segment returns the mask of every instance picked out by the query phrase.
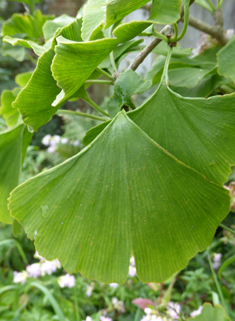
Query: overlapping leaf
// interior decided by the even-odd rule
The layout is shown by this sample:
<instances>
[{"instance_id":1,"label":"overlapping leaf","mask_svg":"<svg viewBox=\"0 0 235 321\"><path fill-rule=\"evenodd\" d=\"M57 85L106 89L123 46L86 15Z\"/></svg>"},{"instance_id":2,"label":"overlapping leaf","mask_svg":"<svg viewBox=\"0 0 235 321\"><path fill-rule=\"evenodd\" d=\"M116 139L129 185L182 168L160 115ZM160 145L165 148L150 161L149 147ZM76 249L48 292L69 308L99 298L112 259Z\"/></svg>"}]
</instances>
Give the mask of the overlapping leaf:
<instances>
[{"instance_id":1,"label":"overlapping leaf","mask_svg":"<svg viewBox=\"0 0 235 321\"><path fill-rule=\"evenodd\" d=\"M18 110L12 107L12 104L16 98L21 89L20 88L16 88L13 90L4 90L1 95L1 102L0 111L0 115L3 115L7 125L8 126L10 127L15 125L19 119L20 114L19 114Z\"/></svg>"},{"instance_id":2,"label":"overlapping leaf","mask_svg":"<svg viewBox=\"0 0 235 321\"><path fill-rule=\"evenodd\" d=\"M94 41L86 42L81 42L69 41L62 37L58 37L57 40L58 44L55 48L56 55L53 61L52 68L53 75L56 80L58 85L64 90L65 94L64 100L68 99L68 98L78 90L84 82L92 73L111 51L118 45L118 40L109 38Z\"/></svg>"},{"instance_id":3,"label":"overlapping leaf","mask_svg":"<svg viewBox=\"0 0 235 321\"><path fill-rule=\"evenodd\" d=\"M84 7L83 13L84 17L83 25L82 30L82 37L85 41L91 38L93 34L98 32L104 28L107 28L113 24L117 21L121 20L123 18L131 12L139 8L143 5L149 1L147 0L131 0L127 1L123 0L89 0Z\"/></svg>"},{"instance_id":4,"label":"overlapping leaf","mask_svg":"<svg viewBox=\"0 0 235 321\"><path fill-rule=\"evenodd\" d=\"M53 19L53 16L48 16L42 15L41 11L40 10L36 10L32 15L26 14L28 13L22 14L15 13L17 14L15 14L3 24L2 32L4 36L13 36L17 34L22 34L22 38L32 39L37 39L44 36L43 35L42 28L44 24L47 20Z\"/></svg>"},{"instance_id":5,"label":"overlapping leaf","mask_svg":"<svg viewBox=\"0 0 235 321\"><path fill-rule=\"evenodd\" d=\"M150 16L148 20L158 23L163 24L170 24L175 22L180 19L181 6L182 2L181 0L172 0L168 1L162 0L153 0Z\"/></svg>"},{"instance_id":6,"label":"overlapping leaf","mask_svg":"<svg viewBox=\"0 0 235 321\"><path fill-rule=\"evenodd\" d=\"M219 64L218 70L219 74L224 76L225 77L231 79L235 84L235 59L234 55L235 49L235 36L217 53L218 61L218 66Z\"/></svg>"},{"instance_id":7,"label":"overlapping leaf","mask_svg":"<svg viewBox=\"0 0 235 321\"><path fill-rule=\"evenodd\" d=\"M134 94L139 94L144 92L148 90L151 86L151 81L145 81L135 72L131 70L128 71L120 75L114 85L114 95L108 100L107 104L107 108L110 116L113 117L118 113L123 105L127 105L128 106L132 108L130 109L135 109L135 106L130 97Z\"/></svg>"},{"instance_id":8,"label":"overlapping leaf","mask_svg":"<svg viewBox=\"0 0 235 321\"><path fill-rule=\"evenodd\" d=\"M11 225L12 219L9 213L7 206L7 199L9 195L13 188L17 186L19 182L19 178L21 167L22 140L24 125L19 125L19 126L0 134L0 182L1 180L0 189L0 221Z\"/></svg>"},{"instance_id":9,"label":"overlapping leaf","mask_svg":"<svg viewBox=\"0 0 235 321\"><path fill-rule=\"evenodd\" d=\"M231 95L215 96L208 99L194 98L185 98L175 93L169 89L167 85L163 82L145 104L138 109L129 113L129 117L153 139L175 156L183 162L201 173L211 180L221 184L225 182L230 172L230 167L235 161L235 151L233 147L235 136L234 126L235 112L235 94Z\"/></svg>"},{"instance_id":10,"label":"overlapping leaf","mask_svg":"<svg viewBox=\"0 0 235 321\"><path fill-rule=\"evenodd\" d=\"M229 317L227 316L226 312L223 307L219 305L215 305L215 307L212 307L212 305L208 303L203 304L203 308L201 314L193 318L190 318L186 320L199 321L231 321Z\"/></svg>"},{"instance_id":11,"label":"overlapping leaf","mask_svg":"<svg viewBox=\"0 0 235 321\"><path fill-rule=\"evenodd\" d=\"M58 257L65 269L71 272L79 270L85 277L101 280L105 282L125 282L128 272L130 254L135 256L138 277L145 282L152 281L161 282L186 265L189 259L209 245L218 225L227 214L230 202L227 190L210 182L201 175L183 164L158 145L127 117L123 110L116 117L96 139L93 143L77 155L60 165L29 180L14 190L11 194L9 206L12 214L24 227L29 237L35 240L36 247L40 254L49 260Z\"/></svg>"},{"instance_id":12,"label":"overlapping leaf","mask_svg":"<svg viewBox=\"0 0 235 321\"><path fill-rule=\"evenodd\" d=\"M13 107L18 108L23 118L24 122L35 130L36 130L44 124L49 121L52 116L54 115L58 108L54 108L52 104L61 90L57 85L55 80L52 75L51 68L52 61L55 53L52 49L48 49L38 60L37 67L25 88L21 91L13 105ZM69 38L76 39L80 40L81 19L78 19L70 25L63 28L60 33Z\"/></svg>"}]
</instances>

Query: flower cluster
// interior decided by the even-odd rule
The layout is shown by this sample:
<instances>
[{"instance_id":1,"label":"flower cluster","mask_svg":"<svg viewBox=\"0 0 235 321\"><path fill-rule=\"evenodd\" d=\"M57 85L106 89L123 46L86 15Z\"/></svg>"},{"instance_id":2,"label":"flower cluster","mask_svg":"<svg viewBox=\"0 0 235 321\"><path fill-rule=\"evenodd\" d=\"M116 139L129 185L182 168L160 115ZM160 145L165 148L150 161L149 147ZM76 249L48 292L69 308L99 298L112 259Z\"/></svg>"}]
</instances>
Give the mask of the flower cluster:
<instances>
[{"instance_id":1,"label":"flower cluster","mask_svg":"<svg viewBox=\"0 0 235 321\"><path fill-rule=\"evenodd\" d=\"M63 138L58 135L51 136L49 133L48 135L44 136L44 138L42 140L43 145L48 146L47 152L48 151L50 153L54 153L56 150L56 145L59 144L68 144L68 143L76 147L79 146L80 142L77 140L73 141L69 141L68 138Z\"/></svg>"},{"instance_id":2,"label":"flower cluster","mask_svg":"<svg viewBox=\"0 0 235 321\"><path fill-rule=\"evenodd\" d=\"M14 271L14 275L13 282L15 283L19 283L24 284L29 277L35 278L35 279L39 277L44 276L47 274L50 275L55 272L56 272L57 269L61 268L61 266L60 262L56 259L52 261L48 261L36 252L34 256L35 258L39 259L39 263L34 263L26 267L26 271L18 272ZM63 276L61 276L58 280L59 284L62 288L66 286L70 288L74 286L75 284L75 277L71 275L67 274Z\"/></svg>"}]
</instances>

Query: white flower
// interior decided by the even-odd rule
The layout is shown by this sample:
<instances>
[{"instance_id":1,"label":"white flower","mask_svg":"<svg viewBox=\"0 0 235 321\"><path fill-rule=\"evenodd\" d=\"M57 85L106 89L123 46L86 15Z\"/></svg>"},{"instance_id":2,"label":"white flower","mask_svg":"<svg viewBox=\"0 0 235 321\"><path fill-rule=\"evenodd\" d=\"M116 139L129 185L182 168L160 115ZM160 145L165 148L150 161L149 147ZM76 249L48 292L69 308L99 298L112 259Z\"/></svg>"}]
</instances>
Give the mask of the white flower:
<instances>
[{"instance_id":1,"label":"white flower","mask_svg":"<svg viewBox=\"0 0 235 321\"><path fill-rule=\"evenodd\" d=\"M152 309L148 308L145 308L144 311L146 314L151 314L152 313Z\"/></svg>"},{"instance_id":2,"label":"white flower","mask_svg":"<svg viewBox=\"0 0 235 321\"><path fill-rule=\"evenodd\" d=\"M136 268L135 267L130 265L129 268L129 275L130 277L134 277L136 274Z\"/></svg>"},{"instance_id":3,"label":"white flower","mask_svg":"<svg viewBox=\"0 0 235 321\"><path fill-rule=\"evenodd\" d=\"M14 272L14 277L13 282L15 283L19 283L23 284L25 283L28 276L28 273L26 271L18 272L14 271L13 274Z\"/></svg>"},{"instance_id":4,"label":"white flower","mask_svg":"<svg viewBox=\"0 0 235 321\"><path fill-rule=\"evenodd\" d=\"M100 316L100 321L114 321L112 319L104 316Z\"/></svg>"},{"instance_id":5,"label":"white flower","mask_svg":"<svg viewBox=\"0 0 235 321\"><path fill-rule=\"evenodd\" d=\"M198 310L193 311L190 315L192 317L196 316L201 314L202 308L202 307L201 305L198 309Z\"/></svg>"},{"instance_id":6,"label":"white flower","mask_svg":"<svg viewBox=\"0 0 235 321\"><path fill-rule=\"evenodd\" d=\"M115 297L112 298L112 303L114 307L118 312L122 313L126 312L125 311L124 303L121 301L120 301Z\"/></svg>"},{"instance_id":7,"label":"white flower","mask_svg":"<svg viewBox=\"0 0 235 321\"><path fill-rule=\"evenodd\" d=\"M58 269L56 268L60 268L61 266L60 262L58 260L54 260L52 261L46 261L41 264L41 272L42 274L40 275L44 276L46 274L50 275Z\"/></svg>"},{"instance_id":8,"label":"white flower","mask_svg":"<svg viewBox=\"0 0 235 321\"><path fill-rule=\"evenodd\" d=\"M68 138L62 138L61 141L62 144L67 144L68 142Z\"/></svg>"},{"instance_id":9,"label":"white flower","mask_svg":"<svg viewBox=\"0 0 235 321\"><path fill-rule=\"evenodd\" d=\"M91 317L89 315L88 317L87 315L86 320L82 320L85 321L93 321Z\"/></svg>"},{"instance_id":10,"label":"white flower","mask_svg":"<svg viewBox=\"0 0 235 321\"><path fill-rule=\"evenodd\" d=\"M77 147L80 143L77 139L73 144L73 146Z\"/></svg>"},{"instance_id":11,"label":"white flower","mask_svg":"<svg viewBox=\"0 0 235 321\"><path fill-rule=\"evenodd\" d=\"M110 287L115 289L116 288L120 285L117 283L110 283L109 285Z\"/></svg>"},{"instance_id":12,"label":"white flower","mask_svg":"<svg viewBox=\"0 0 235 321\"><path fill-rule=\"evenodd\" d=\"M160 317L155 316L157 315L149 315L149 314L145 316L139 321L162 321L164 320Z\"/></svg>"},{"instance_id":13,"label":"white flower","mask_svg":"<svg viewBox=\"0 0 235 321\"><path fill-rule=\"evenodd\" d=\"M71 288L75 286L75 281L76 281L74 276L69 274L67 274L65 275L60 277L58 280L60 287L63 288L67 286L67 287ZM87 318L86 320L87 321ZM89 321L89 318L88 320Z\"/></svg>"},{"instance_id":14,"label":"white flower","mask_svg":"<svg viewBox=\"0 0 235 321\"><path fill-rule=\"evenodd\" d=\"M49 153L54 153L55 151L55 150L54 146L49 146L47 150Z\"/></svg>"},{"instance_id":15,"label":"white flower","mask_svg":"<svg viewBox=\"0 0 235 321\"><path fill-rule=\"evenodd\" d=\"M169 315L173 318L171 319L179 319L179 314L181 309L180 305L176 304L176 303L174 304L173 302L169 302L168 307L167 307Z\"/></svg>"},{"instance_id":16,"label":"white flower","mask_svg":"<svg viewBox=\"0 0 235 321\"><path fill-rule=\"evenodd\" d=\"M91 296L94 288L95 287L91 284L92 285L87 285L86 292L86 296L89 297Z\"/></svg>"},{"instance_id":17,"label":"white flower","mask_svg":"<svg viewBox=\"0 0 235 321\"><path fill-rule=\"evenodd\" d=\"M59 135L55 135L51 137L50 145L53 146L54 146L59 143L60 143L60 139L61 139Z\"/></svg>"},{"instance_id":18,"label":"white flower","mask_svg":"<svg viewBox=\"0 0 235 321\"><path fill-rule=\"evenodd\" d=\"M216 256L214 256L212 265L214 269L218 269L221 264L221 262L222 254L220 253L216 254L214 255Z\"/></svg>"},{"instance_id":19,"label":"white flower","mask_svg":"<svg viewBox=\"0 0 235 321\"><path fill-rule=\"evenodd\" d=\"M227 36L229 39L232 38L233 34L234 36L234 29L227 29L229 30L225 30L225 32Z\"/></svg>"},{"instance_id":20,"label":"white flower","mask_svg":"<svg viewBox=\"0 0 235 321\"><path fill-rule=\"evenodd\" d=\"M49 146L50 145L51 135L49 134L43 137L45 138L42 139L42 143L46 146Z\"/></svg>"},{"instance_id":21,"label":"white flower","mask_svg":"<svg viewBox=\"0 0 235 321\"><path fill-rule=\"evenodd\" d=\"M32 264L26 267L26 271L28 272L30 278L31 277L36 278L40 276L41 276L41 264L39 263L36 263Z\"/></svg>"}]
</instances>

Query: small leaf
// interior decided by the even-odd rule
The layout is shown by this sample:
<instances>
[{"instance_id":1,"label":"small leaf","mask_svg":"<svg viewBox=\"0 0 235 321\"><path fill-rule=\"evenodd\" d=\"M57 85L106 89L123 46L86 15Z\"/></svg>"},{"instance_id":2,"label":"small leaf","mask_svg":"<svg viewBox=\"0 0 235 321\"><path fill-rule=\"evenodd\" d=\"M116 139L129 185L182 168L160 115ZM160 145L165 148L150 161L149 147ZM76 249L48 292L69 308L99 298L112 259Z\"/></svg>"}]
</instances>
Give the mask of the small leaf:
<instances>
[{"instance_id":1,"label":"small leaf","mask_svg":"<svg viewBox=\"0 0 235 321\"><path fill-rule=\"evenodd\" d=\"M206 9L212 13L213 13L213 9L212 8L208 3L206 0L197 0L194 2Z\"/></svg>"},{"instance_id":2,"label":"small leaf","mask_svg":"<svg viewBox=\"0 0 235 321\"><path fill-rule=\"evenodd\" d=\"M217 53L218 61L218 65L219 65L218 69L218 73L223 76L230 79L235 83L235 60L234 56L235 46L235 36L230 39L230 41Z\"/></svg>"},{"instance_id":3,"label":"small leaf","mask_svg":"<svg viewBox=\"0 0 235 321\"><path fill-rule=\"evenodd\" d=\"M60 92L60 88L57 87L56 82L53 77L50 69L53 57L54 57L54 50L49 50L42 55L38 60L37 67L35 71L34 71L30 80L26 86L19 94L13 104L13 108L18 108L22 116L24 123L32 127L35 131L44 124L50 120L55 113L57 109L51 106L55 98Z\"/></svg>"},{"instance_id":4,"label":"small leaf","mask_svg":"<svg viewBox=\"0 0 235 321\"><path fill-rule=\"evenodd\" d=\"M27 13L23 14L19 14L17 13L12 15L12 17L6 21L3 25L2 32L4 36L13 36L17 34L22 34L23 38L31 39L32 40L36 40L43 37L42 27L47 20L53 19L53 16L47 16L42 14L40 10L35 10L37 11L34 11L33 15L31 15Z\"/></svg>"},{"instance_id":5,"label":"small leaf","mask_svg":"<svg viewBox=\"0 0 235 321\"><path fill-rule=\"evenodd\" d=\"M24 125L20 125L3 133L0 133L0 182L1 180L0 189L0 221L7 224L12 224L12 217L11 217L7 207L7 200L12 189L18 185L19 181L19 177L21 169L21 163L22 141L22 136Z\"/></svg>"},{"instance_id":6,"label":"small leaf","mask_svg":"<svg viewBox=\"0 0 235 321\"><path fill-rule=\"evenodd\" d=\"M129 70L124 73L120 74L116 81L114 85L114 95L108 100L107 104L107 108L110 116L113 117L119 112L123 105L127 105L133 109L135 109L135 105L133 103L130 97L134 94L138 94L142 93L146 91L150 88L152 84L151 81L145 81L135 72L131 70Z\"/></svg>"},{"instance_id":7,"label":"small leaf","mask_svg":"<svg viewBox=\"0 0 235 321\"><path fill-rule=\"evenodd\" d=\"M16 98L21 89L20 88L16 88L13 90L3 90L3 91L1 95L1 100L0 115L3 115L3 117L5 120L8 127L14 126L18 121L19 119L20 114L19 114L18 110L12 107L12 104Z\"/></svg>"},{"instance_id":8,"label":"small leaf","mask_svg":"<svg viewBox=\"0 0 235 321\"><path fill-rule=\"evenodd\" d=\"M58 86L64 90L65 94L63 101L67 99L77 91L85 81L105 58L117 45L117 40L108 38L94 41L86 42L80 42L70 41L60 36L57 40L58 44L55 48L56 54L52 64L52 69L53 75L57 82Z\"/></svg>"},{"instance_id":9,"label":"small leaf","mask_svg":"<svg viewBox=\"0 0 235 321\"><path fill-rule=\"evenodd\" d=\"M131 21L129 22L123 23L114 29L113 33L116 38L121 42L125 42L130 40L134 38L142 32L153 23L146 21Z\"/></svg>"},{"instance_id":10,"label":"small leaf","mask_svg":"<svg viewBox=\"0 0 235 321\"><path fill-rule=\"evenodd\" d=\"M32 72L30 71L28 72L26 72L17 74L16 79L15 77L15 81L19 86L24 87L26 86L30 79L32 75Z\"/></svg>"},{"instance_id":11,"label":"small leaf","mask_svg":"<svg viewBox=\"0 0 235 321\"><path fill-rule=\"evenodd\" d=\"M172 58L180 58L190 56L192 52L192 48L182 48L178 43L176 47L173 47ZM159 55L167 56L168 50L169 52L169 47L167 43L164 41L163 41L152 51L155 53Z\"/></svg>"},{"instance_id":12,"label":"small leaf","mask_svg":"<svg viewBox=\"0 0 235 321\"><path fill-rule=\"evenodd\" d=\"M94 127L87 131L84 137L82 142L84 146L86 146L90 144L105 128L110 122L111 121L107 121L105 122L100 124Z\"/></svg>"},{"instance_id":13,"label":"small leaf","mask_svg":"<svg viewBox=\"0 0 235 321\"><path fill-rule=\"evenodd\" d=\"M152 6L149 19L147 19L156 23L165 24L170 24L175 22L179 20L180 19L181 5L181 0L167 0L169 1L161 0L153 0Z\"/></svg>"},{"instance_id":14,"label":"small leaf","mask_svg":"<svg viewBox=\"0 0 235 321\"><path fill-rule=\"evenodd\" d=\"M227 315L223 307L219 305L215 305L213 308L212 305L208 303L204 303L203 308L201 314L196 316L197 317L187 319L187 320L202 321L231 321L231 320Z\"/></svg>"},{"instance_id":15,"label":"small leaf","mask_svg":"<svg viewBox=\"0 0 235 321\"><path fill-rule=\"evenodd\" d=\"M64 14L60 16L55 18L56 19L46 21L44 25L43 26L43 34L46 41L53 37L56 32L59 28L62 28L72 23L72 22L76 19L65 14Z\"/></svg>"},{"instance_id":16,"label":"small leaf","mask_svg":"<svg viewBox=\"0 0 235 321\"><path fill-rule=\"evenodd\" d=\"M40 56L45 52L48 50L48 42L46 45L42 46L33 41L29 40L27 40L19 38L14 38L7 36L6 35L3 39L3 41L12 45L13 46L22 46L29 49L33 49L34 53L39 56Z\"/></svg>"},{"instance_id":17,"label":"small leaf","mask_svg":"<svg viewBox=\"0 0 235 321\"><path fill-rule=\"evenodd\" d=\"M9 205L12 216L22 224L30 238L35 240L36 247L40 254L49 260L57 257L65 269L71 273L78 270L87 278L98 279L108 283L113 282L125 283L128 273L130 254L134 255L139 278L145 282L161 282L168 278L175 272L185 267L189 259L209 245L219 224L227 214L230 202L228 191L222 187L210 182L200 174L181 163L153 141L121 111L114 119L90 145L75 156L58 166L27 181L12 192ZM144 188L144 193L139 191ZM193 189L189 188L189 182Z\"/></svg>"},{"instance_id":18,"label":"small leaf","mask_svg":"<svg viewBox=\"0 0 235 321\"><path fill-rule=\"evenodd\" d=\"M4 56L9 56L13 58L18 61L22 62L25 58L26 52L25 48L19 46L11 47L13 46L7 43L3 43L1 49L1 55Z\"/></svg>"}]
</instances>

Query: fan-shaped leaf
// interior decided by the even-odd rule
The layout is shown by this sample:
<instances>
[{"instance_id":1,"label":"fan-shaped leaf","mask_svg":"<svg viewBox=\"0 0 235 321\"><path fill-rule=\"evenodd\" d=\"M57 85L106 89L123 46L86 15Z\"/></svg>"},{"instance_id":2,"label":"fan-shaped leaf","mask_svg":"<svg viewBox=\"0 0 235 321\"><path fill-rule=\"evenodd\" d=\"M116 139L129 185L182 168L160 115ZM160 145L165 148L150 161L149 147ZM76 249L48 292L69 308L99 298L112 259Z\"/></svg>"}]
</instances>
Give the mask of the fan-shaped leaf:
<instances>
[{"instance_id":1,"label":"fan-shaped leaf","mask_svg":"<svg viewBox=\"0 0 235 321\"><path fill-rule=\"evenodd\" d=\"M17 186L19 182L19 178L21 167L22 138L24 125L22 124L12 129L0 134L0 188L0 221L8 224L12 224L12 219L9 213L7 206L7 199L9 195L13 188Z\"/></svg>"},{"instance_id":2,"label":"fan-shaped leaf","mask_svg":"<svg viewBox=\"0 0 235 321\"><path fill-rule=\"evenodd\" d=\"M125 282L128 272L130 254L134 254L139 278L145 282L152 281L161 282L186 265L189 259L209 245L218 225L228 213L230 200L227 190L210 182L200 174L181 163L153 141L121 111L114 119L92 143L80 153L60 165L29 180L14 190L11 194L9 206L12 214L24 227L30 238L35 240L36 247L40 254L50 260L58 257L65 269L71 272L79 270L85 277L99 279L105 282Z\"/></svg>"},{"instance_id":3,"label":"fan-shaped leaf","mask_svg":"<svg viewBox=\"0 0 235 321\"><path fill-rule=\"evenodd\" d=\"M222 184L226 181L230 172L230 167L235 161L235 151L233 147L235 138L234 124L235 114L235 94L220 96L215 96L208 99L196 98L185 98L171 91L166 84L162 83L154 94L150 97L146 103L136 110L129 113L129 117L153 139L175 156L186 164L200 172L212 181Z\"/></svg>"},{"instance_id":4,"label":"fan-shaped leaf","mask_svg":"<svg viewBox=\"0 0 235 321\"><path fill-rule=\"evenodd\" d=\"M234 82L235 82L235 59L234 55L235 47L235 35L217 54L218 59L218 63L219 67L218 68L218 73L223 76L230 79Z\"/></svg>"},{"instance_id":5,"label":"fan-shaped leaf","mask_svg":"<svg viewBox=\"0 0 235 321\"><path fill-rule=\"evenodd\" d=\"M190 318L186 320L203 321L231 321L229 317L227 315L223 307L219 305L215 305L215 307L212 307L212 305L208 303L203 304L203 308L201 314L193 318Z\"/></svg>"}]
</instances>

